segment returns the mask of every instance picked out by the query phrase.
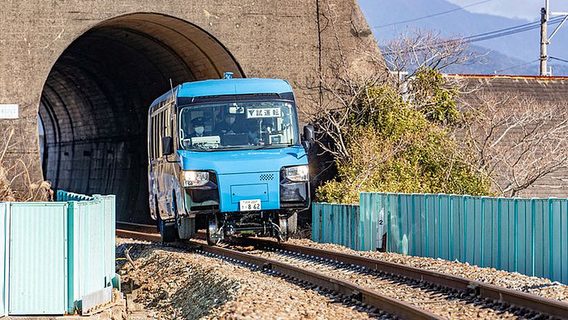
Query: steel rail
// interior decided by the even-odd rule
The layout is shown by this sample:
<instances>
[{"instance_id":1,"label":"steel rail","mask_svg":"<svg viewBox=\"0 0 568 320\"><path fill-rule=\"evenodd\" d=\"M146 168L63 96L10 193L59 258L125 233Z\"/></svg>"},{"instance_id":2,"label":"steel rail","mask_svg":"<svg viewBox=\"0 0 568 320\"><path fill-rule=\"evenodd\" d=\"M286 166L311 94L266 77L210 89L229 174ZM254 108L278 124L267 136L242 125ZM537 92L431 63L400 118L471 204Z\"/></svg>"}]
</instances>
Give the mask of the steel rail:
<instances>
[{"instance_id":1,"label":"steel rail","mask_svg":"<svg viewBox=\"0 0 568 320\"><path fill-rule=\"evenodd\" d=\"M116 232L117 237L128 238L139 240L154 242L159 242L161 241L161 237L159 234L142 232L130 230L121 229L117 229Z\"/></svg>"},{"instance_id":2,"label":"steel rail","mask_svg":"<svg viewBox=\"0 0 568 320\"><path fill-rule=\"evenodd\" d=\"M275 241L255 238L244 238L236 240L237 243L282 250L339 262L350 265L361 266L373 271L380 272L444 287L450 289L471 293L481 298L488 299L527 309L562 319L568 319L568 303L563 302L490 284L429 270L421 269L406 265L393 263L365 257L333 251L323 250L311 247L295 245L287 243L280 243Z\"/></svg>"},{"instance_id":3,"label":"steel rail","mask_svg":"<svg viewBox=\"0 0 568 320\"><path fill-rule=\"evenodd\" d=\"M121 230L125 230L141 232L150 233L154 233L158 232L158 229L156 225L141 224L126 222L120 221L116 221L117 228Z\"/></svg>"},{"instance_id":4,"label":"steel rail","mask_svg":"<svg viewBox=\"0 0 568 320\"><path fill-rule=\"evenodd\" d=\"M369 306L404 319L444 319L444 318L414 306L408 303L391 298L349 282L333 278L320 273L300 268L289 264L274 260L217 246L209 246L199 242L176 243L175 246L191 250L200 250L209 254L236 260L266 271L270 271L303 282L337 293L348 298L354 299ZM117 230L117 236L150 241L160 241L160 236L156 234L146 234L138 232L123 230Z\"/></svg>"}]
</instances>

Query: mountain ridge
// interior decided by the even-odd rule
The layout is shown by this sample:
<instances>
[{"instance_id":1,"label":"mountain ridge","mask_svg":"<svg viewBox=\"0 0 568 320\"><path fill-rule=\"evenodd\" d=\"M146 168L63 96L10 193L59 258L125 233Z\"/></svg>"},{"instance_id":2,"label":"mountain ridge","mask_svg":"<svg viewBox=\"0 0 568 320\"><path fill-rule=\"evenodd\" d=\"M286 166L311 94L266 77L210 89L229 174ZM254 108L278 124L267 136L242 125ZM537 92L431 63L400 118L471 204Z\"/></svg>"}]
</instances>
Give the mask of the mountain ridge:
<instances>
[{"instance_id":1,"label":"mountain ridge","mask_svg":"<svg viewBox=\"0 0 568 320\"><path fill-rule=\"evenodd\" d=\"M460 10L460 7L445 0L359 0L360 5L374 33L379 45L383 46L390 40L404 32L411 32L416 29L438 31L443 38L463 37L526 24L527 20L509 18L486 14L472 13L465 10ZM538 74L538 63L540 35L538 27L529 31L471 44L471 50L486 56L486 63L473 66L464 66L457 71L492 74L496 71L504 69L512 74ZM563 57L564 52L568 52L568 30L561 30L555 37L553 42L549 48L550 56ZM551 61L555 74L568 74L568 64ZM452 10L456 11L423 19L418 18ZM409 22L393 24L399 22L409 20Z\"/></svg>"}]
</instances>

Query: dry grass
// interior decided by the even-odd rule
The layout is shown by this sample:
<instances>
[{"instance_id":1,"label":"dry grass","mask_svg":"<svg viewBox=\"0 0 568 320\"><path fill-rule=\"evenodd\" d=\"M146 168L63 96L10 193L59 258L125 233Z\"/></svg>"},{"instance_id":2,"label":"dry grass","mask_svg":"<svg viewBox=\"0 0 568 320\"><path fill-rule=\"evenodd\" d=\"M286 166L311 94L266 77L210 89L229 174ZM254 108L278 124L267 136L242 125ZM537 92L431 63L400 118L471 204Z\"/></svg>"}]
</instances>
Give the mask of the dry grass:
<instances>
[{"instance_id":1,"label":"dry grass","mask_svg":"<svg viewBox=\"0 0 568 320\"><path fill-rule=\"evenodd\" d=\"M14 143L15 127L9 126L1 131L3 139L0 142L0 202L17 202L46 201L53 201L53 192L51 189L51 184L47 181L33 181L30 174L30 170L33 162L32 155L23 156L18 159L7 159L7 151L14 147Z\"/></svg>"}]
</instances>

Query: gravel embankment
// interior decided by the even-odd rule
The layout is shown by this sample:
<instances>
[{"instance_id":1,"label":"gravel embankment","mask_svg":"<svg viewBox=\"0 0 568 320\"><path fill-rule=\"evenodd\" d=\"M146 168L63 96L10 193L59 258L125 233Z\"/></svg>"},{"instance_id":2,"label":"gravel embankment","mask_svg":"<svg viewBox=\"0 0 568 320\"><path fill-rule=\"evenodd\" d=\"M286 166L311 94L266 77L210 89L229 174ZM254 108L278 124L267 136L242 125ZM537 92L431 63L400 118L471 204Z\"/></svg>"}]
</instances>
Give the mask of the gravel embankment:
<instances>
[{"instance_id":1,"label":"gravel embankment","mask_svg":"<svg viewBox=\"0 0 568 320\"><path fill-rule=\"evenodd\" d=\"M561 301L568 302L568 286L557 282L553 282L548 279L527 276L517 273L498 270L491 268L483 268L465 263L429 258L415 257L392 253L370 252L360 252L338 245L316 243L310 240L304 239L291 239L290 243L298 245L303 245L321 249L335 251L350 254L355 254L384 261L407 265L427 270L435 271L462 277L469 279L496 285Z\"/></svg>"},{"instance_id":2,"label":"gravel embankment","mask_svg":"<svg viewBox=\"0 0 568 320\"><path fill-rule=\"evenodd\" d=\"M117 257L124 258L126 249L131 248L129 254L133 260L134 266L125 259L119 259L118 267L123 283L123 291L133 291L127 293L130 313L138 308L143 309L147 317L157 319L336 319L367 319L372 316L365 312L359 312L355 308L344 305L314 291L302 288L284 280L226 262L222 260L185 252L151 243L117 238Z\"/></svg>"}]
</instances>

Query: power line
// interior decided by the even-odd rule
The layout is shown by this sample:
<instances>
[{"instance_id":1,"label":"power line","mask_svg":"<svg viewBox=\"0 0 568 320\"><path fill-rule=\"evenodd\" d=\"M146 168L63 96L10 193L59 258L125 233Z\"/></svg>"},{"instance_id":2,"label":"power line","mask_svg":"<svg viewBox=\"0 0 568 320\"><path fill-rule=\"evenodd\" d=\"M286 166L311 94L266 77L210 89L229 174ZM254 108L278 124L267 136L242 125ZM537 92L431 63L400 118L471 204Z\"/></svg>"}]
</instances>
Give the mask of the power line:
<instances>
[{"instance_id":1,"label":"power line","mask_svg":"<svg viewBox=\"0 0 568 320\"><path fill-rule=\"evenodd\" d=\"M492 39L524 32L539 28L540 26L540 21L536 21L524 24L506 28L496 30L484 33L474 35L463 38L463 40L469 43L474 42L482 41ZM552 24L560 22L564 17L557 17L550 20Z\"/></svg>"},{"instance_id":2,"label":"power line","mask_svg":"<svg viewBox=\"0 0 568 320\"><path fill-rule=\"evenodd\" d=\"M463 10L467 8L493 1L494 0L483 0L485 1L481 1L464 6L449 10L428 15L415 18L406 20L399 21L383 25L375 26L371 28L373 29L377 29L395 25L406 23L413 22L438 16L443 15L454 12Z\"/></svg>"},{"instance_id":3,"label":"power line","mask_svg":"<svg viewBox=\"0 0 568 320\"><path fill-rule=\"evenodd\" d=\"M496 73L499 73L503 71L514 69L528 65L538 62L541 59L537 59L535 60L521 64L516 65L508 67L503 69L493 71Z\"/></svg>"},{"instance_id":4,"label":"power line","mask_svg":"<svg viewBox=\"0 0 568 320\"><path fill-rule=\"evenodd\" d=\"M479 37L489 35L498 32L502 32L514 30L518 28L524 28L528 27L539 26L540 24L540 19L539 21L535 21L523 24L505 28L501 29L499 29L483 33L478 34L471 36L465 37L468 38Z\"/></svg>"},{"instance_id":5,"label":"power line","mask_svg":"<svg viewBox=\"0 0 568 320\"><path fill-rule=\"evenodd\" d=\"M459 39L447 40L438 42L431 45L420 48L416 48L411 51L418 51L425 50L432 46L442 46L445 44L451 43L453 41L462 41L466 43L471 43L493 39L503 37L536 29L540 27L540 21L536 21L532 22L519 25L496 30L479 34L469 36ZM551 24L558 23L564 18L562 17L551 18L550 21ZM386 52L382 55L390 55L399 52Z\"/></svg>"},{"instance_id":6,"label":"power line","mask_svg":"<svg viewBox=\"0 0 568 320\"><path fill-rule=\"evenodd\" d=\"M518 28L513 30L507 31L500 31L484 36L476 35L469 37L464 38L463 40L468 43L470 43L488 40L503 37L536 29L540 27L537 23L537 25L530 26L522 28Z\"/></svg>"},{"instance_id":7,"label":"power line","mask_svg":"<svg viewBox=\"0 0 568 320\"><path fill-rule=\"evenodd\" d=\"M550 56L549 59L550 59L562 62L568 63L568 60L560 58Z\"/></svg>"}]
</instances>

